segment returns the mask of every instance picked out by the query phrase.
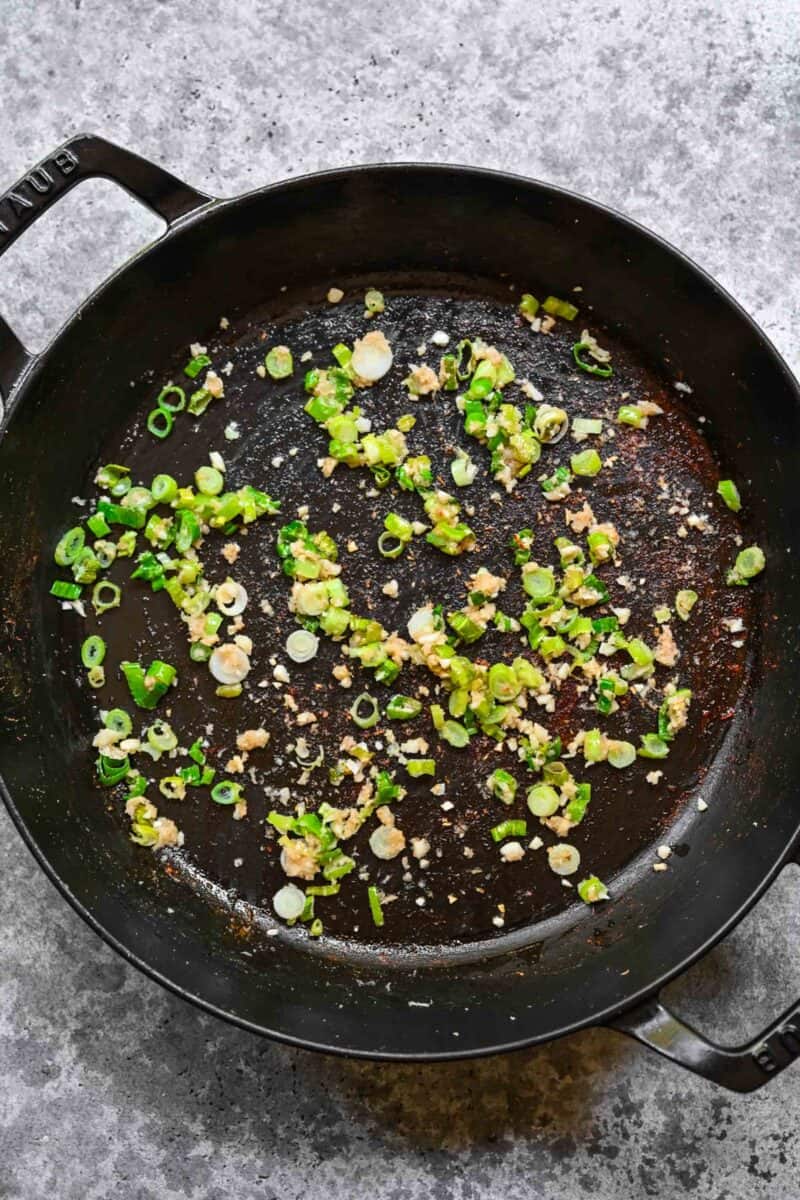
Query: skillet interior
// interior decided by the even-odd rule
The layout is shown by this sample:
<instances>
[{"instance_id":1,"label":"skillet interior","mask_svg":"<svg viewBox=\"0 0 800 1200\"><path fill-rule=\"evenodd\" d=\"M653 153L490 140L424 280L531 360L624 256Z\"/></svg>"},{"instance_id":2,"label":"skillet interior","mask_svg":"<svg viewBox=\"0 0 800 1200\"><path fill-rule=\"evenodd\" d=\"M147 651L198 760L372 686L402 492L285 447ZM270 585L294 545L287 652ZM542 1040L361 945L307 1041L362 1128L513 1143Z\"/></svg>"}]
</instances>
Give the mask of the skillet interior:
<instances>
[{"instance_id":1,"label":"skillet interior","mask_svg":"<svg viewBox=\"0 0 800 1200\"><path fill-rule=\"evenodd\" d=\"M782 545L795 510L789 462L797 447L797 401L780 365L738 313L684 262L615 217L541 188L477 174L388 168L313 180L243 200L188 228L106 287L63 335L34 378L0 448L7 497L1 549L12 570L4 586L4 772L26 824L58 876L114 938L177 986L247 1022L318 1044L378 1053L467 1052L544 1036L597 1015L678 966L731 918L777 861L798 821L789 786L797 755L779 715L796 712L796 683L787 668L795 630L782 617L796 600L797 581ZM582 283L615 338L641 352L671 359L671 370L692 380L716 448L749 482L753 527L771 562L753 642L755 688L738 713L702 791L711 807L700 828L670 834L691 848L664 879L652 875L648 862L633 863L605 912L558 911L560 894L548 899L539 924L484 945L421 954L403 964L334 945L307 951L252 935L250 906L215 895L216 904L174 887L149 859L124 842L86 790L82 718L65 698L53 653L52 607L39 601L49 575L50 547L64 516L63 497L84 492L87 474L135 404L129 380L215 324L223 311L235 320L274 296L271 318L292 305L278 289L290 280L295 297L320 299L330 282L361 277L420 287L420 278L397 278L400 265L408 272L438 269L438 286L450 291L467 277L478 294L498 295L497 279L544 280L554 293ZM64 440L60 432L76 423L82 436ZM480 1018L489 1006L496 1016L492 1026ZM726 683L708 693L724 699Z\"/></svg>"},{"instance_id":2,"label":"skillet interior","mask_svg":"<svg viewBox=\"0 0 800 1200\"><path fill-rule=\"evenodd\" d=\"M438 327L503 346L519 372L573 412L607 413L610 430L621 393L658 400L668 409L643 435L622 431L603 451L616 461L562 505L545 502L535 477L568 460L576 445L570 439L546 451L536 471L504 503L485 467L487 454L471 443L484 468L461 500L474 508L477 550L454 561L419 539L397 562L382 560L374 545L383 514L397 508L411 521L421 515L419 500L394 486L378 494L368 472L341 469L325 483L316 464L327 440L304 413L300 372L279 384L256 376L266 347L283 341L323 366L335 341L364 333L362 286L345 305L300 308L279 326L250 315L236 329L207 338L215 363L235 362L224 399L198 421L180 418L170 439L158 443L142 426L160 383L181 377L182 359L137 385L141 408L133 427L103 450L102 461L125 462L140 482L164 470L189 481L211 447L223 451L232 488L250 482L281 499L285 517L250 527L234 568L221 559L225 536L210 534L201 553L211 579L221 581L228 572L247 586L246 632L254 641L253 671L243 701L220 702L206 668L188 662L184 629L167 595L128 581L131 562L121 559L108 575L123 587L123 607L86 623L65 612L56 634L61 669L87 742L97 724L85 718L91 705L131 707L126 686L111 669L107 688L94 696L86 686L76 638L99 631L110 644L108 663L162 657L178 665L181 685L170 697L170 719L186 746L201 730L209 733L211 763L220 770L234 752L237 730L262 725L272 735L268 751L252 755L243 779L250 811L242 823L195 790L187 801L157 802L184 830L188 849L170 867L205 887L208 880L259 909L259 923L272 928L269 899L284 880L267 811L286 807L276 794L286 786L310 806L351 804L360 784L331 785L326 777L341 738L357 731L346 710L362 688L380 697L435 682L424 669L408 668L388 691L354 667L354 687L345 693L330 674L340 650L326 641L313 664L296 668L283 652L284 640L296 625L287 605L289 586L275 554L276 527L306 504L310 528L325 528L336 537L353 608L400 632L415 609L430 601L461 607L467 578L479 564L510 578L501 607L518 614L525 599L507 547L514 531L533 524L537 559L549 562L553 537L567 529L563 511L590 501L599 520L613 519L621 533L622 565L603 569L614 603L632 607L631 629L654 635L653 604L672 601L677 586L698 586L703 595L689 625L675 630L685 650L675 672L659 671L658 702L664 682L674 675L697 696L692 734L677 739L668 761L619 773L606 764L591 771L593 798L588 817L570 837L582 850L584 867L608 881L638 853L657 841L694 784L701 782L744 683L744 646L721 625L722 617L746 617L754 592L724 586L725 565L736 558L737 521L713 495L718 471L697 427L672 399L676 393L624 352L615 348L615 376L607 382L582 377L572 362L571 345L579 333L563 324L549 336L535 337L518 319L506 285L496 300L471 299L464 281L459 299L431 294L392 294L378 324L388 333L397 359L388 379L358 398L377 429L389 426L410 407L418 419L409 444L430 454L441 486L452 487L448 467L454 446L468 444L452 394L411 404L401 382L421 343ZM447 811L430 791L433 780L412 781L397 773L410 792L397 812L407 838L425 836L431 842L430 867L421 870L410 853L381 866L367 851L368 826L354 840L358 860L385 894L396 896L379 931L369 917L364 879L349 879L336 900L316 903L326 935L379 944L434 945L500 935L492 920L502 911L505 930L532 924L577 899L548 868L542 852L509 869L487 832L503 816L527 816L523 786L513 807L501 810L480 785L496 765L521 773L516 755L479 736L466 751L454 751L432 735L427 710L417 720L392 727L401 740L423 736L436 743L437 777L447 781ZM537 709L538 718L567 745L579 728L596 722L593 706L575 690L581 676L562 689L553 717ZM633 694L606 728L633 741L653 726L654 713ZM527 638L491 631L467 652L485 660L510 659L527 646ZM315 727L298 728L271 676L275 657L291 670L290 694L300 709L319 716ZM714 531L678 538L675 497L709 518ZM302 732L312 751L325 747L327 760L302 786L293 744ZM398 771L386 750L387 723L366 734L377 765ZM99 793L125 837L124 784L113 799ZM399 599L384 597L380 585L391 577L400 583ZM233 419L243 436L226 442L223 429ZM665 779L654 788L644 778L658 764ZM614 581L627 576L640 582L632 593ZM281 936L306 937L301 926L291 935L278 921ZM263 615L260 600L269 599L274 615Z\"/></svg>"}]
</instances>

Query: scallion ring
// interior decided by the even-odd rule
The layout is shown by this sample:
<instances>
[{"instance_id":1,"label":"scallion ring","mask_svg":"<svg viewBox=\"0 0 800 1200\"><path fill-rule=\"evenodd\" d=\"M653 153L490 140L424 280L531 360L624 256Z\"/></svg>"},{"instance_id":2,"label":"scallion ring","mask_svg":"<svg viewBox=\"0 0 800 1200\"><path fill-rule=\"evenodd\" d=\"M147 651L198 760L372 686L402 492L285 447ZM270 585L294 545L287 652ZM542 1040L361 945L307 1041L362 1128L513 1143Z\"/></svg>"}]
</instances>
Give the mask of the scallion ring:
<instances>
[{"instance_id":1,"label":"scallion ring","mask_svg":"<svg viewBox=\"0 0 800 1200\"><path fill-rule=\"evenodd\" d=\"M549 868L557 875L564 876L574 874L580 867L580 854L577 848L567 843L557 843L556 845L549 847L547 851Z\"/></svg>"},{"instance_id":2,"label":"scallion ring","mask_svg":"<svg viewBox=\"0 0 800 1200\"><path fill-rule=\"evenodd\" d=\"M81 649L81 660L84 667L88 669L99 666L103 663L106 652L106 643L99 635L92 635L83 642Z\"/></svg>"},{"instance_id":3,"label":"scallion ring","mask_svg":"<svg viewBox=\"0 0 800 1200\"><path fill-rule=\"evenodd\" d=\"M575 363L586 373L601 378L610 378L613 374L613 369L610 364L602 364L598 362L592 363L585 360L582 356L583 351L587 351L592 348L589 342L579 341L573 345L572 352Z\"/></svg>"},{"instance_id":4,"label":"scallion ring","mask_svg":"<svg viewBox=\"0 0 800 1200\"><path fill-rule=\"evenodd\" d=\"M132 730L132 720L126 711L118 708L106 712L103 720L104 726L125 737L129 736Z\"/></svg>"},{"instance_id":5,"label":"scallion ring","mask_svg":"<svg viewBox=\"0 0 800 1200\"><path fill-rule=\"evenodd\" d=\"M166 504L171 502L177 496L178 486L176 480L171 476L167 474L159 474L153 478L150 490L153 497L156 502Z\"/></svg>"},{"instance_id":6,"label":"scallion ring","mask_svg":"<svg viewBox=\"0 0 800 1200\"><path fill-rule=\"evenodd\" d=\"M225 687L234 687L240 685L250 672L250 659L235 643L226 643L215 648L209 660L209 668L212 675L217 681Z\"/></svg>"},{"instance_id":7,"label":"scallion ring","mask_svg":"<svg viewBox=\"0 0 800 1200\"><path fill-rule=\"evenodd\" d=\"M55 547L54 556L55 562L61 566L68 566L75 562L83 550L85 543L85 534L82 527L76 526L63 535Z\"/></svg>"},{"instance_id":8,"label":"scallion ring","mask_svg":"<svg viewBox=\"0 0 800 1200\"><path fill-rule=\"evenodd\" d=\"M149 413L147 420L147 429L154 436L160 439L164 439L171 434L174 424L174 418L171 412L164 408L156 408Z\"/></svg>"},{"instance_id":9,"label":"scallion ring","mask_svg":"<svg viewBox=\"0 0 800 1200\"><path fill-rule=\"evenodd\" d=\"M380 554L384 557L390 559L396 559L402 554L406 544L404 541L395 535L385 530L380 535L378 539L378 549Z\"/></svg>"},{"instance_id":10,"label":"scallion ring","mask_svg":"<svg viewBox=\"0 0 800 1200\"><path fill-rule=\"evenodd\" d=\"M242 585L232 580L228 579L216 589L215 602L220 612L227 617L235 617L244 612L248 602L248 593Z\"/></svg>"},{"instance_id":11,"label":"scallion ring","mask_svg":"<svg viewBox=\"0 0 800 1200\"><path fill-rule=\"evenodd\" d=\"M159 408L172 414L183 411L186 405L186 396L184 390L175 385L168 385L161 392L157 398L156 403ZM177 400L174 403L166 399L170 396L176 396Z\"/></svg>"},{"instance_id":12,"label":"scallion ring","mask_svg":"<svg viewBox=\"0 0 800 1200\"><path fill-rule=\"evenodd\" d=\"M554 788L546 784L536 784L529 789L527 795L527 806L532 814L541 818L551 817L559 808L559 796Z\"/></svg>"},{"instance_id":13,"label":"scallion ring","mask_svg":"<svg viewBox=\"0 0 800 1200\"><path fill-rule=\"evenodd\" d=\"M241 785L228 780L224 780L216 784L211 790L210 794L213 801L218 804L228 806L241 802Z\"/></svg>"},{"instance_id":14,"label":"scallion ring","mask_svg":"<svg viewBox=\"0 0 800 1200\"><path fill-rule=\"evenodd\" d=\"M162 720L157 720L147 731L147 741L154 749L162 753L175 749L178 744L178 738L169 724Z\"/></svg>"},{"instance_id":15,"label":"scallion ring","mask_svg":"<svg viewBox=\"0 0 800 1200\"><path fill-rule=\"evenodd\" d=\"M279 889L274 895L272 901L274 911L279 918L286 921L295 921L300 917L305 907L306 897L302 890L294 884L290 883Z\"/></svg>"},{"instance_id":16,"label":"scallion ring","mask_svg":"<svg viewBox=\"0 0 800 1200\"><path fill-rule=\"evenodd\" d=\"M357 697L350 709L350 714L355 724L362 729L370 728L376 725L381 717L378 702L368 693L364 692ZM362 715L362 709L366 706L370 707L367 715Z\"/></svg>"},{"instance_id":17,"label":"scallion ring","mask_svg":"<svg viewBox=\"0 0 800 1200\"><path fill-rule=\"evenodd\" d=\"M95 689L104 687L106 680L105 668L101 665L95 665L89 669L87 676L87 680L90 686Z\"/></svg>"},{"instance_id":18,"label":"scallion ring","mask_svg":"<svg viewBox=\"0 0 800 1200\"><path fill-rule=\"evenodd\" d=\"M217 496L223 491L224 485L224 476L218 469L212 466L202 466L195 473L195 481L198 491L205 496Z\"/></svg>"},{"instance_id":19,"label":"scallion ring","mask_svg":"<svg viewBox=\"0 0 800 1200\"><path fill-rule=\"evenodd\" d=\"M289 377L293 370L293 357L289 348L284 345L273 347L265 356L265 365L267 372L274 381Z\"/></svg>"},{"instance_id":20,"label":"scallion ring","mask_svg":"<svg viewBox=\"0 0 800 1200\"><path fill-rule=\"evenodd\" d=\"M181 776L175 775L162 778L159 782L159 792L168 799L177 800L185 799L186 794L186 784Z\"/></svg>"},{"instance_id":21,"label":"scallion ring","mask_svg":"<svg viewBox=\"0 0 800 1200\"><path fill-rule=\"evenodd\" d=\"M286 653L293 662L300 664L308 662L316 656L319 648L319 638L309 630L303 629L297 629L288 636L285 645Z\"/></svg>"},{"instance_id":22,"label":"scallion ring","mask_svg":"<svg viewBox=\"0 0 800 1200\"><path fill-rule=\"evenodd\" d=\"M632 744L626 741L611 741L609 745L607 758L610 765L618 769L623 769L631 765L636 760L636 749Z\"/></svg>"},{"instance_id":23,"label":"scallion ring","mask_svg":"<svg viewBox=\"0 0 800 1200\"><path fill-rule=\"evenodd\" d=\"M94 585L91 598L95 612L99 615L120 605L121 601L121 590L119 586L106 580L102 580Z\"/></svg>"}]
</instances>

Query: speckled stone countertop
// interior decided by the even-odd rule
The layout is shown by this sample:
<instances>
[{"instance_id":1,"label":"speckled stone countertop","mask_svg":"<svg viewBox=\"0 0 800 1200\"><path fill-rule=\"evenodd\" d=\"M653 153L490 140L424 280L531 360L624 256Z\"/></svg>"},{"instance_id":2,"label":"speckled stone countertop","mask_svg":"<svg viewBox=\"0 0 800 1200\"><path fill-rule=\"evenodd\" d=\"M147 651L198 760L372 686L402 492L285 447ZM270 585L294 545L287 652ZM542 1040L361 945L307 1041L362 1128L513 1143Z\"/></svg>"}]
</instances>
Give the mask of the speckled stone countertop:
<instances>
[{"instance_id":1,"label":"speckled stone countertop","mask_svg":"<svg viewBox=\"0 0 800 1200\"><path fill-rule=\"evenodd\" d=\"M551 5L453 0L447 5L268 1L115 4L96 0L0 0L0 188L81 127L107 135L215 194L231 195L282 177L333 165L391 159L462 161L526 173L584 192L641 220L689 253L743 301L797 369L800 302L798 199L800 192L800 8L796 0L623 1ZM751 1098L732 1096L691 1077L611 1032L591 1031L535 1051L473 1063L421 1067L353 1063L282 1048L207 1018L134 972L82 924L43 877L4 814L0 818L0 1193L3 1200L162 1200L166 1197L304 1200L448 1200L697 1197L703 1200L796 1200L800 1195L800 1065ZM74 192L4 257L0 271L0 309L36 348L101 278L157 231L155 222L110 184L96 182ZM668 992L679 1012L726 1041L752 1033L800 993L798 871L790 870L729 940Z\"/></svg>"}]
</instances>

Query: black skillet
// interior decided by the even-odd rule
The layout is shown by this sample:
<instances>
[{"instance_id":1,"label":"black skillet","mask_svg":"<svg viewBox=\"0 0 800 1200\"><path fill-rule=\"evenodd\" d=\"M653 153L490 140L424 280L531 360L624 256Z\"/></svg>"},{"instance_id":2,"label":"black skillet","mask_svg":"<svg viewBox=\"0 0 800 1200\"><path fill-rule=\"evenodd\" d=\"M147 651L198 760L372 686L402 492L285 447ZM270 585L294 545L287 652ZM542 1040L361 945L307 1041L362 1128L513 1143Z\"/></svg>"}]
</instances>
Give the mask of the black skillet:
<instances>
[{"instance_id":1,"label":"black skillet","mask_svg":"<svg viewBox=\"0 0 800 1200\"><path fill-rule=\"evenodd\" d=\"M139 158L93 136L73 138L0 198L0 253L61 194L85 177L112 178L165 219L168 232L96 292L41 356L32 358L0 319L0 384L6 407L0 451L0 561L3 565L0 641L0 741L4 799L29 848L77 911L130 961L186 998L249 1029L301 1045L367 1057L441 1059L489 1053L541 1042L591 1024L612 1024L689 1068L733 1090L752 1091L800 1055L800 1011L796 1005L749 1045L723 1050L677 1020L659 1001L660 990L738 922L798 848L798 681L794 664L800 620L800 582L794 562L800 418L796 383L768 341L718 285L660 239L612 212L552 187L505 175L452 167L389 166L349 169L285 183L233 201L214 201ZM446 309L445 296L458 296L491 326L510 282L536 281L566 295L578 280L586 284L595 322L619 348L619 361L667 363L670 378L691 381L695 419L702 415L714 453L747 488L746 538L764 546L770 567L749 599L747 661L734 663L745 690L713 654L694 665L694 684L709 696L696 740L687 744L669 812L659 814L664 838L684 850L662 874L652 872L654 829L642 823L617 859L613 901L593 910L552 895L536 917L475 938L438 936L400 945L273 935L245 885L234 890L217 860L194 874L177 858L158 859L127 842L120 820L90 787L86 760L87 700L65 676L65 618L48 596L54 540L63 528L68 497L84 494L102 450L131 445L131 420L143 405L130 381L216 327L225 313L239 331L302 318L304 303L321 302L330 283L377 282L396 296L405 337L414 338L414 295ZM241 450L252 471L282 430L282 399L276 395L259 441ZM289 498L314 497L314 479L298 467L285 478ZM299 455L313 453L313 430L297 427ZM328 328L312 308L307 334L320 342ZM712 460L693 442L700 474ZM700 790L709 808L698 821L694 802ZM697 428L676 414L673 430Z\"/></svg>"}]
</instances>

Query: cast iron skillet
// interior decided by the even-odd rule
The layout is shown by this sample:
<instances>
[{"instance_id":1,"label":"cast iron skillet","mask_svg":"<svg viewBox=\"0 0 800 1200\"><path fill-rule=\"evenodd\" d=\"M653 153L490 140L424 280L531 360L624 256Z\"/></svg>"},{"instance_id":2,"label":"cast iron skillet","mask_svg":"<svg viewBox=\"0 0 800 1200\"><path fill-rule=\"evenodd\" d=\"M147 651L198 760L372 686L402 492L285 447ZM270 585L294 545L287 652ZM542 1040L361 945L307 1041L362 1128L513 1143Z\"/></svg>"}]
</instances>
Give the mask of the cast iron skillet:
<instances>
[{"instance_id":1,"label":"cast iron skillet","mask_svg":"<svg viewBox=\"0 0 800 1200\"><path fill-rule=\"evenodd\" d=\"M0 561L3 565L0 641L0 741L4 801L32 852L75 909L125 957L176 993L246 1028L304 1046L372 1058L443 1059L490 1053L542 1042L591 1024L610 1024L705 1077L738 1091L754 1090L800 1055L800 1006L794 1006L752 1043L731 1050L716 1046L679 1021L660 1003L659 990L734 926L798 849L800 743L794 734L800 688L794 663L800 626L800 581L795 563L800 426L797 386L774 349L730 297L674 249L624 218L567 192L512 176L453 167L401 165L349 169L292 181L231 201L214 201L137 156L86 134L68 142L0 198L0 253L59 196L82 179L101 175L119 183L168 222L166 234L98 290L40 357L31 356L0 318L0 386L6 403L0 452ZM289 281L298 294L320 298L333 279L483 281L490 293L505 279L544 279L554 294L568 292L579 263L610 334L691 382L719 458L734 464L750 495L747 535L764 547L768 560L749 643L749 683L702 784L709 812L691 827L690 851L659 876L640 857L617 880L612 903L594 910L576 904L508 935L406 955L260 935L252 910L232 893L186 886L163 862L131 845L87 791L85 733L65 695L53 652L55 620L48 597L52 545L64 522L64 498L81 492L103 446L129 421L135 401L129 380L144 364L162 362L225 314L258 311ZM679 843L690 819L688 804L676 814L669 841Z\"/></svg>"}]
</instances>

